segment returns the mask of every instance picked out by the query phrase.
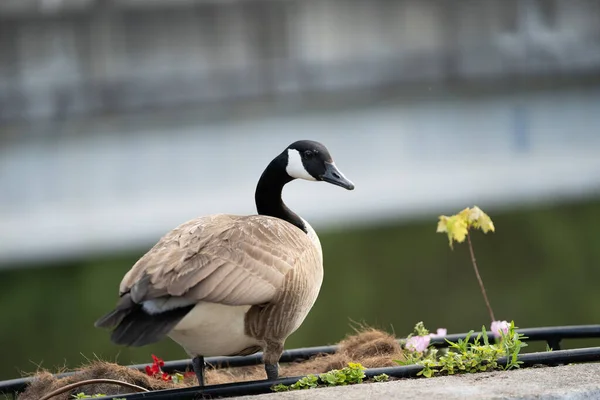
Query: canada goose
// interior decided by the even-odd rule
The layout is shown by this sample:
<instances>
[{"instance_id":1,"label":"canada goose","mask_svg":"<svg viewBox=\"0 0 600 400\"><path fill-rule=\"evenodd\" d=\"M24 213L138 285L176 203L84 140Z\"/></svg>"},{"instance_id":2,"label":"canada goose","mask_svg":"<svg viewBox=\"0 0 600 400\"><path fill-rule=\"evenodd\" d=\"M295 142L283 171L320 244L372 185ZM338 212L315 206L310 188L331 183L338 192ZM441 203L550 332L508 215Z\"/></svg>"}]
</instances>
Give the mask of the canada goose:
<instances>
[{"instance_id":1,"label":"canada goose","mask_svg":"<svg viewBox=\"0 0 600 400\"><path fill-rule=\"evenodd\" d=\"M168 233L138 261L124 277L120 285L120 298L115 309L95 322L95 327L114 328L110 338L116 345L141 346L156 342L168 336L184 348L191 357L199 385L204 386L204 356L249 355L262 349L267 379L278 379L278 360L282 354L285 340L300 326L317 298L323 280L322 251L318 237L310 225L286 206L281 198L283 186L294 179L327 182L351 190L355 187L337 168L325 146L315 141L303 140L292 143L266 167L256 187L255 200L258 215L242 216L219 214L200 217L184 223Z\"/></svg>"}]
</instances>

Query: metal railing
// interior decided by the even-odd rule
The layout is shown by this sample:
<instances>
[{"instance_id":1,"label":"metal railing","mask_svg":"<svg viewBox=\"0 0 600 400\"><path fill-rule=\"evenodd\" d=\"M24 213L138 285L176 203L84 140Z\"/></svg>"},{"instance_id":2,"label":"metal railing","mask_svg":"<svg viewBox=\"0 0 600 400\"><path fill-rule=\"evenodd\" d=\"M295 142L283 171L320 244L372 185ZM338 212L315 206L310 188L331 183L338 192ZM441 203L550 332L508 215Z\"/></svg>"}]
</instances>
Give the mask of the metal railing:
<instances>
[{"instance_id":1,"label":"metal railing","mask_svg":"<svg viewBox=\"0 0 600 400\"><path fill-rule=\"evenodd\" d=\"M56 121L62 121L73 116L91 116L109 114L127 114L133 112L146 112L158 109L170 110L192 105L200 107L232 107L259 99L263 101L269 100L284 104L287 98L292 105L301 100L318 98L338 102L345 101L348 93L358 93L374 89L377 93L383 86L394 91L417 85L438 83L500 85L510 79L512 85L519 85L523 78L542 80L569 77L573 80L595 79L600 68L599 45L592 43L575 54L571 55L566 69L564 59L549 60L533 55L516 59L491 44L461 50L460 55L447 51L402 52L392 56L376 57L357 56L352 60L315 64L293 60L260 61L249 66L238 67L228 70L216 68L206 71L195 70L186 73L128 72L128 76L121 78L111 77L98 81L62 82L58 81L42 85L0 87L0 123L51 118ZM482 64L480 60L496 60L489 64Z\"/></svg>"}]
</instances>

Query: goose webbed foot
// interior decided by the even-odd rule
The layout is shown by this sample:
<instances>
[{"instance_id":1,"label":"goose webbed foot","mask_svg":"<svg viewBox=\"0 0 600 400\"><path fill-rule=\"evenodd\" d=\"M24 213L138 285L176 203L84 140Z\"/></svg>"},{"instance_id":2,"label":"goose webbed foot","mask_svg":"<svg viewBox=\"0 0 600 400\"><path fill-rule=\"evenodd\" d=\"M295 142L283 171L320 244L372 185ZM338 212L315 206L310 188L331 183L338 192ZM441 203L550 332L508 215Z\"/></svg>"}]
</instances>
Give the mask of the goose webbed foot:
<instances>
[{"instance_id":1,"label":"goose webbed foot","mask_svg":"<svg viewBox=\"0 0 600 400\"><path fill-rule=\"evenodd\" d=\"M279 374L278 371L278 364L276 363L274 364L265 364L265 370L267 375L267 379L270 380L274 380L278 379Z\"/></svg>"},{"instance_id":2,"label":"goose webbed foot","mask_svg":"<svg viewBox=\"0 0 600 400\"><path fill-rule=\"evenodd\" d=\"M193 368L197 378L199 386L201 387L205 386L205 367L206 365L203 356L197 356L192 359L192 362Z\"/></svg>"}]
</instances>

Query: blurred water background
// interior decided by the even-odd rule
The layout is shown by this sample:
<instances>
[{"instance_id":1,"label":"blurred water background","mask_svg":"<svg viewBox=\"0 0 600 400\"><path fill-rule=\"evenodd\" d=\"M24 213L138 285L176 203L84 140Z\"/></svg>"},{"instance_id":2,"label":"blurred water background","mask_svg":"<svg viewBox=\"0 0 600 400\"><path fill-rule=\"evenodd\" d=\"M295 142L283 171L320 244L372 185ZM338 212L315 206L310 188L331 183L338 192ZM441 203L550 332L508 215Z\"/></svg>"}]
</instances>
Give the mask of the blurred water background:
<instances>
[{"instance_id":1,"label":"blurred water background","mask_svg":"<svg viewBox=\"0 0 600 400\"><path fill-rule=\"evenodd\" d=\"M435 233L437 217L476 204L492 215L498 232L473 237L481 272L497 317L514 321L521 327L599 323L600 311L597 286L600 276L600 2L591 0L5 0L0 3L0 306L1 380L38 368L74 367L95 356L124 363L149 362L151 352L169 360L186 357L182 350L169 340L137 350L112 346L108 332L93 328L94 320L115 305L119 281L135 261L168 230L193 217L213 213L254 214L253 190L267 162L295 139L315 139L328 146L341 170L357 184L354 193L324 184L294 182L284 191L285 202L317 228L323 244L326 274L320 297L304 324L287 342L287 348L335 343L351 331L352 320L405 335L422 319L429 328L445 327L454 334L490 324L464 245L449 250L445 236Z\"/></svg>"}]
</instances>

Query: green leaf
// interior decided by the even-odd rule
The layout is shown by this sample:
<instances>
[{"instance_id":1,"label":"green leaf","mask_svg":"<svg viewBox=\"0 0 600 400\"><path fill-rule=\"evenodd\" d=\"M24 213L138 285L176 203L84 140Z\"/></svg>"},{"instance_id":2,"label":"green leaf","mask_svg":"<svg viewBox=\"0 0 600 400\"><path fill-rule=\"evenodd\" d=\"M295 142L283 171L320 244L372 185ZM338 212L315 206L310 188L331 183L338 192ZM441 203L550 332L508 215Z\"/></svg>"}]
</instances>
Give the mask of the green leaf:
<instances>
[{"instance_id":1,"label":"green leaf","mask_svg":"<svg viewBox=\"0 0 600 400\"><path fill-rule=\"evenodd\" d=\"M484 343L487 346L489 346L489 342L487 332L485 326L482 326L482 335Z\"/></svg>"},{"instance_id":2,"label":"green leaf","mask_svg":"<svg viewBox=\"0 0 600 400\"><path fill-rule=\"evenodd\" d=\"M272 387L271 388L272 391L277 392L289 391L290 389L290 387L286 385L282 384L279 384Z\"/></svg>"},{"instance_id":3,"label":"green leaf","mask_svg":"<svg viewBox=\"0 0 600 400\"><path fill-rule=\"evenodd\" d=\"M377 382L385 382L389 380L389 376L386 374L384 373L373 377L373 380Z\"/></svg>"}]
</instances>

